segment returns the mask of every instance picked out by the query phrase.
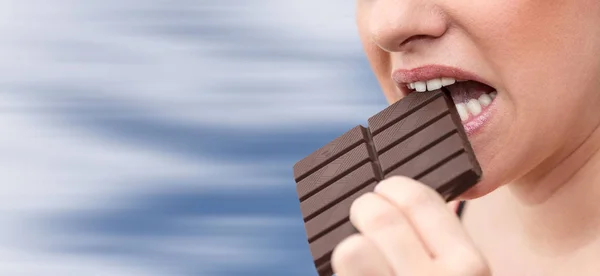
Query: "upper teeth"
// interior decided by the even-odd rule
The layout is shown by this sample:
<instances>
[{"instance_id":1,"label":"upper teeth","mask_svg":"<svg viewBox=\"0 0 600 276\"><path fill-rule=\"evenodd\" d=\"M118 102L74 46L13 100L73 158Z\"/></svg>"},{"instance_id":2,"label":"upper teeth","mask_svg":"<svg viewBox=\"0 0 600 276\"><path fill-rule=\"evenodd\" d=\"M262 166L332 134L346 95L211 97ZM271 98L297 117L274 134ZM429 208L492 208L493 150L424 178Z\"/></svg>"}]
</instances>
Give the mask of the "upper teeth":
<instances>
[{"instance_id":1,"label":"upper teeth","mask_svg":"<svg viewBox=\"0 0 600 276\"><path fill-rule=\"evenodd\" d=\"M453 78L450 78L445 77L441 78L438 78L425 81L419 81L407 84L408 88L413 89L419 92L431 91L439 89L444 86L448 86L454 84L457 80Z\"/></svg>"}]
</instances>

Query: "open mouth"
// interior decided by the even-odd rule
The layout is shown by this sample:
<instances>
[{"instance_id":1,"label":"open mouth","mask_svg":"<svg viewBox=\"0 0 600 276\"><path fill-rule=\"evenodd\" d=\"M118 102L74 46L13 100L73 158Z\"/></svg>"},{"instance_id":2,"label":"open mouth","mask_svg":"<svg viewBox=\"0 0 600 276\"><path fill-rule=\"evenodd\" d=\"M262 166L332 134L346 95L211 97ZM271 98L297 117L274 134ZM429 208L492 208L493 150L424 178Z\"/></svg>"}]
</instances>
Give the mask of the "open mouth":
<instances>
[{"instance_id":1,"label":"open mouth","mask_svg":"<svg viewBox=\"0 0 600 276\"><path fill-rule=\"evenodd\" d=\"M437 78L432 80L414 82L406 84L407 88L412 91L421 92L433 91L445 87L450 91L457 110L464 125L477 121L479 117L485 115L487 110L491 105L496 97L497 91L492 87L476 81L468 80L457 80L453 78Z\"/></svg>"},{"instance_id":2,"label":"open mouth","mask_svg":"<svg viewBox=\"0 0 600 276\"><path fill-rule=\"evenodd\" d=\"M405 84L409 92L424 92L437 90L444 87L449 90L463 125L467 134L471 134L482 126L488 118L490 109L498 93L494 88L483 83L472 80L461 80L453 78L446 77L442 78L437 78L424 81L418 81Z\"/></svg>"}]
</instances>

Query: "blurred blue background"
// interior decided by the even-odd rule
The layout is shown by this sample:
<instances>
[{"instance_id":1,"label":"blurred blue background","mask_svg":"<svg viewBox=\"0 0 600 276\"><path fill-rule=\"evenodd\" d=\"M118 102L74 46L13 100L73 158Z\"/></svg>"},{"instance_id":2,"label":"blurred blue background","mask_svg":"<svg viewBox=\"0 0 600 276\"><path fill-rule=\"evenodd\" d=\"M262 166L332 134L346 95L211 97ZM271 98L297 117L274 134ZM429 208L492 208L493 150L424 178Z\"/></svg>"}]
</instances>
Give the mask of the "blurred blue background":
<instances>
[{"instance_id":1,"label":"blurred blue background","mask_svg":"<svg viewBox=\"0 0 600 276\"><path fill-rule=\"evenodd\" d=\"M338 0L321 1L241 0L177 0L0 0L0 275L315 275L305 238L292 176L292 164L357 124L365 124L368 117L387 105L363 55L356 32L353 2Z\"/></svg>"}]
</instances>

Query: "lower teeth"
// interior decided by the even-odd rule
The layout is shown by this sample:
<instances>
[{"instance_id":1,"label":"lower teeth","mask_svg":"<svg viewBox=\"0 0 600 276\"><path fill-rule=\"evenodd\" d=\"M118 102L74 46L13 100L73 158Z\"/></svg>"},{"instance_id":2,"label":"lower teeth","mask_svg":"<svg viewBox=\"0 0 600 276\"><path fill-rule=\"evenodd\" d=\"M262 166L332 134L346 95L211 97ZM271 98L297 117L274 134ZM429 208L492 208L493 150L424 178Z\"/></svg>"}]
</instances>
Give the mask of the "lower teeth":
<instances>
[{"instance_id":1,"label":"lower teeth","mask_svg":"<svg viewBox=\"0 0 600 276\"><path fill-rule=\"evenodd\" d=\"M483 94L477 99L469 99L466 104L464 103L455 104L456 108L461 119L464 122L468 120L470 116L476 116L480 114L483 108L489 106L498 93L494 91L488 94Z\"/></svg>"}]
</instances>

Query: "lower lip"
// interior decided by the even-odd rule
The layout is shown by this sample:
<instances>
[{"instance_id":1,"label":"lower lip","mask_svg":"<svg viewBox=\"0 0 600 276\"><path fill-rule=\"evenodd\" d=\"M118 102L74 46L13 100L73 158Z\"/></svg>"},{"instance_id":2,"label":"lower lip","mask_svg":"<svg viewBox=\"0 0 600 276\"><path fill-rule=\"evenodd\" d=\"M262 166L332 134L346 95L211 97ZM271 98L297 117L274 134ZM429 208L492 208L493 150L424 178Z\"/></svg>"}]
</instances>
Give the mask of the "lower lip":
<instances>
[{"instance_id":1,"label":"lower lip","mask_svg":"<svg viewBox=\"0 0 600 276\"><path fill-rule=\"evenodd\" d=\"M490 118L496 107L497 100L499 95L497 95L489 105L485 107L483 107L481 113L474 117L470 118L466 121L462 123L466 133L468 136L472 136L476 134L482 130L484 126L488 123Z\"/></svg>"}]
</instances>

